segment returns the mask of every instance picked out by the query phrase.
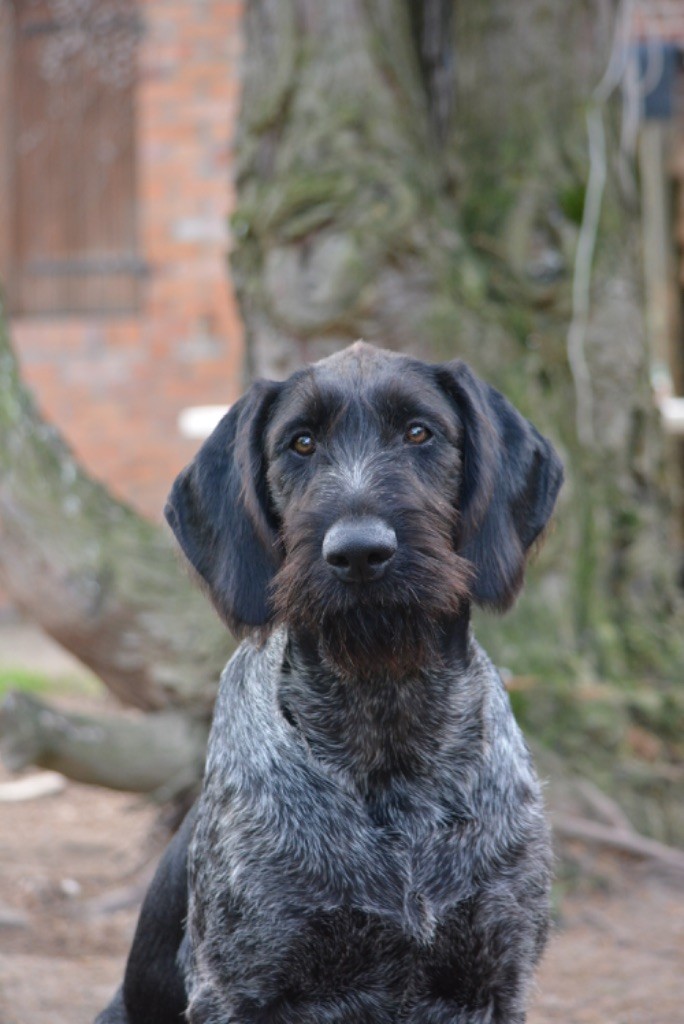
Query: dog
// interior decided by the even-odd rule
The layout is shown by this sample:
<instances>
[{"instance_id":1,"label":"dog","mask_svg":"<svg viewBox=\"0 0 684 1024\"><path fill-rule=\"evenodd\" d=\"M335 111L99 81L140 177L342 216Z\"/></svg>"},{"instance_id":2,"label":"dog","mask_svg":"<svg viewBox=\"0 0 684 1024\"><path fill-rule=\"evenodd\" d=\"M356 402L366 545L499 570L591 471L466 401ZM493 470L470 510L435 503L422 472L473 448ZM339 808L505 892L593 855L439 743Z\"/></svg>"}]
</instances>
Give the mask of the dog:
<instances>
[{"instance_id":1,"label":"dog","mask_svg":"<svg viewBox=\"0 0 684 1024\"><path fill-rule=\"evenodd\" d=\"M539 783L499 675L470 632L471 603L503 612L522 587L526 558L550 519L564 473L553 447L496 390L480 381L461 360L435 365L358 343L279 382L259 381L233 406L174 485L165 514L182 549L227 625L244 640L223 673L215 709L201 798L166 852L142 909L122 987L98 1024L391 1024L522 1024L530 983L548 933L551 852Z\"/></svg>"}]
</instances>

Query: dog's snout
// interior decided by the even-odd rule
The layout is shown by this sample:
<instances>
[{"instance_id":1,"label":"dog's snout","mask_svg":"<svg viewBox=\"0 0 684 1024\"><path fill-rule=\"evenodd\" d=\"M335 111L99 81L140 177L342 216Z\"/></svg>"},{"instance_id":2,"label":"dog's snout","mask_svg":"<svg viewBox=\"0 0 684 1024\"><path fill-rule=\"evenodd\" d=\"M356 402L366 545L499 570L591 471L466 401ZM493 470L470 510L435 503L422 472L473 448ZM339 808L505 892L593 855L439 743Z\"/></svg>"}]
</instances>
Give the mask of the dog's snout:
<instances>
[{"instance_id":1,"label":"dog's snout","mask_svg":"<svg viewBox=\"0 0 684 1024\"><path fill-rule=\"evenodd\" d=\"M356 519L346 519L338 521L327 531L323 543L323 556L337 577L345 582L368 582L380 579L397 550L397 538L394 530L379 518L371 517L361 517Z\"/></svg>"}]
</instances>

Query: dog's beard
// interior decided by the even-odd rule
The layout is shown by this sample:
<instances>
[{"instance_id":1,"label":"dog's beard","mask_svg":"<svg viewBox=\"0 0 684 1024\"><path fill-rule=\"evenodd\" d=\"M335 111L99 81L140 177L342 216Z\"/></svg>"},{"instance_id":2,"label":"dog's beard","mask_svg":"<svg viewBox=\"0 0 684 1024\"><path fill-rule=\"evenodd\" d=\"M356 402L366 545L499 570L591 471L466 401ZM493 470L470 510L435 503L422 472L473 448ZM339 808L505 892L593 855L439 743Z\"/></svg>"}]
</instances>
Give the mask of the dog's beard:
<instances>
[{"instance_id":1,"label":"dog's beard","mask_svg":"<svg viewBox=\"0 0 684 1024\"><path fill-rule=\"evenodd\" d=\"M472 573L469 563L453 551L448 524L442 520L437 529L420 531L418 544L402 545L386 575L377 581L368 583L345 583L337 579L321 555L320 530L301 528L285 544L288 554L274 581L273 602L277 620L316 643L321 658L332 668L348 678L367 679L390 677L397 679L415 675L423 666L440 664L444 637L449 624L462 611ZM421 513L421 525L425 527L425 516Z\"/></svg>"},{"instance_id":2,"label":"dog's beard","mask_svg":"<svg viewBox=\"0 0 684 1024\"><path fill-rule=\"evenodd\" d=\"M436 620L414 610L398 607L374 609L372 622L362 608L355 607L342 614L326 614L322 616L318 640L319 653L326 664L348 678L366 680L387 678L400 679L416 675L424 664L439 666L441 659L441 642L444 620Z\"/></svg>"}]
</instances>

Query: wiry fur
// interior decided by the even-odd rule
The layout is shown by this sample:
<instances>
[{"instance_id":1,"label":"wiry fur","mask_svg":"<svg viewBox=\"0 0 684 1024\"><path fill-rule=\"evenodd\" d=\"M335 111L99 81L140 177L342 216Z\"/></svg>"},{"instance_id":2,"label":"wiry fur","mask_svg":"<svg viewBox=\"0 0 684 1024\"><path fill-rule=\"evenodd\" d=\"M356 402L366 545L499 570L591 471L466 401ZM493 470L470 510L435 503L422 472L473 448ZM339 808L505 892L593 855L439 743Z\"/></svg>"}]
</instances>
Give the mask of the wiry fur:
<instances>
[{"instance_id":1,"label":"wiry fur","mask_svg":"<svg viewBox=\"0 0 684 1024\"><path fill-rule=\"evenodd\" d=\"M246 644L225 672L216 711L198 826L191 851L190 960L190 1022L269 1022L307 1024L391 1022L522 1021L530 971L542 948L547 926L548 840L536 778L498 676L482 651L471 642L464 663L393 685L349 684L292 650L284 631L277 631L262 650Z\"/></svg>"},{"instance_id":2,"label":"wiry fur","mask_svg":"<svg viewBox=\"0 0 684 1024\"><path fill-rule=\"evenodd\" d=\"M358 345L279 384L260 385L237 404L171 492L169 521L221 613L232 626L257 632L242 644L223 674L212 727L204 784L189 854L188 924L177 955L187 992L187 1021L196 1024L522 1024L530 980L544 943L548 921L549 843L538 782L497 672L469 633L470 600L503 609L520 588L527 552L548 521L563 474L553 449L499 394L477 380L461 362L434 367ZM323 539L333 524L365 517L383 522L396 533L397 550L379 580L345 583L322 558ZM155 950L155 929L170 932L166 902L160 894L147 899L123 989L100 1024L178 1021L185 999L153 1018L144 945ZM305 430L317 439L316 453L306 459L292 452L292 438ZM407 445L406 427L426 423L433 437L424 446ZM185 893L184 859L174 853L175 876L174 891Z\"/></svg>"}]
</instances>

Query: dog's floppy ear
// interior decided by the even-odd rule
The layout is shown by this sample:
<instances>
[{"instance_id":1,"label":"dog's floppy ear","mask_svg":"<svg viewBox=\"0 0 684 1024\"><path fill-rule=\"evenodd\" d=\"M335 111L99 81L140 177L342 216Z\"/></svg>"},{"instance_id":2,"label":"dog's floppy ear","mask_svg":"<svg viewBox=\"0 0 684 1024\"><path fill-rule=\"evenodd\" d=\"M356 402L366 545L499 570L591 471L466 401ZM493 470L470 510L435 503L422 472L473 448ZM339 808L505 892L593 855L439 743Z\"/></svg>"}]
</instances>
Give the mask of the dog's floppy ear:
<instances>
[{"instance_id":1,"label":"dog's floppy ear","mask_svg":"<svg viewBox=\"0 0 684 1024\"><path fill-rule=\"evenodd\" d=\"M282 385L258 380L243 397L233 405L201 448L192 463L181 472L175 481L165 508L165 515L187 559L202 579L217 610L233 631L239 634L250 628L267 624L271 614L268 598L268 587L279 565L277 524L269 506L262 441L271 406Z\"/></svg>"},{"instance_id":2,"label":"dog's floppy ear","mask_svg":"<svg viewBox=\"0 0 684 1024\"><path fill-rule=\"evenodd\" d=\"M462 361L458 360L437 368L439 382L455 404L463 426L462 455L461 521L458 542L459 553L475 567L471 590L473 599L483 606L505 611L512 604L522 585L527 553L550 519L563 478L562 465L551 444L495 389L479 380Z\"/></svg>"}]
</instances>

